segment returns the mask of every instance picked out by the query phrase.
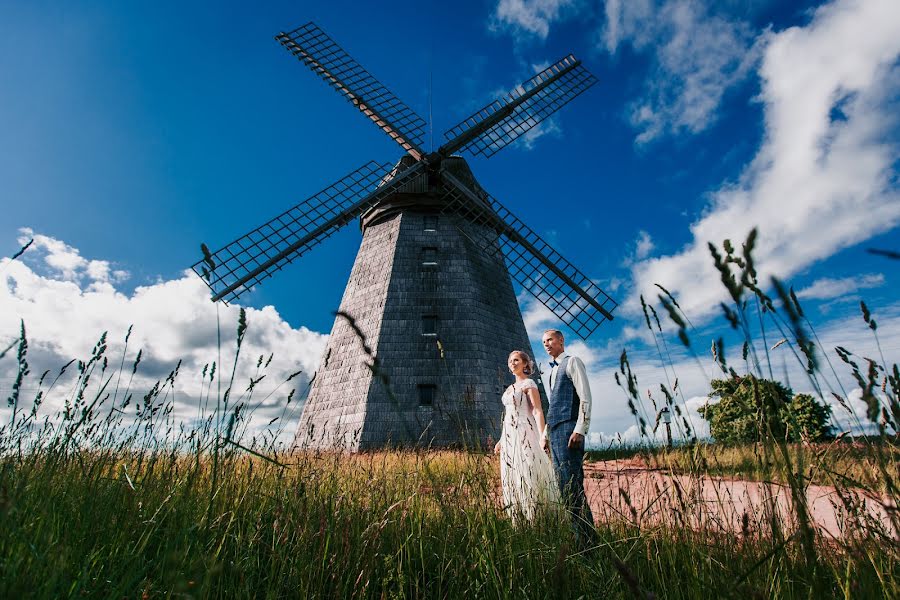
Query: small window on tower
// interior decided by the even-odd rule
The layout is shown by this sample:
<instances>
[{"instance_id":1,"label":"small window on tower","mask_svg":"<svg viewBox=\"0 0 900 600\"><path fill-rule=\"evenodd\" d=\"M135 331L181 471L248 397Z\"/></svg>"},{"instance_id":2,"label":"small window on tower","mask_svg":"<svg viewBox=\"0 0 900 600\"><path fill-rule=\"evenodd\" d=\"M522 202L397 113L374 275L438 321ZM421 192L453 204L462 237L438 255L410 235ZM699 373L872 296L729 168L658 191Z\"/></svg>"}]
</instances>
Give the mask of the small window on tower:
<instances>
[{"instance_id":1,"label":"small window on tower","mask_svg":"<svg viewBox=\"0 0 900 600\"><path fill-rule=\"evenodd\" d=\"M425 336L433 337L437 336L437 329L438 317L435 315L424 315L422 318L422 334Z\"/></svg>"},{"instance_id":2,"label":"small window on tower","mask_svg":"<svg viewBox=\"0 0 900 600\"><path fill-rule=\"evenodd\" d=\"M418 384L418 390L419 406L424 406L429 407L433 406L436 395L436 385L432 384Z\"/></svg>"},{"instance_id":3,"label":"small window on tower","mask_svg":"<svg viewBox=\"0 0 900 600\"><path fill-rule=\"evenodd\" d=\"M434 247L422 247L422 265L428 267L437 267L438 264L437 259L438 248Z\"/></svg>"},{"instance_id":4,"label":"small window on tower","mask_svg":"<svg viewBox=\"0 0 900 600\"><path fill-rule=\"evenodd\" d=\"M427 232L433 232L437 230L438 219L437 215L424 215L424 225L423 229Z\"/></svg>"}]
</instances>

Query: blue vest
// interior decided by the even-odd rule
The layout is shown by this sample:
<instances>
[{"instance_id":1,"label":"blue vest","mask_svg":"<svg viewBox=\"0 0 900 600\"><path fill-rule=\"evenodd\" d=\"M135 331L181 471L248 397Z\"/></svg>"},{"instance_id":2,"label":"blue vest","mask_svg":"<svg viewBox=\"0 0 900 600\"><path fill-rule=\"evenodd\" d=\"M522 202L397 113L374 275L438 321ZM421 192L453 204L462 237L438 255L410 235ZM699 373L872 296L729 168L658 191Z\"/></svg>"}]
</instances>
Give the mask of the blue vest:
<instances>
[{"instance_id":1,"label":"blue vest","mask_svg":"<svg viewBox=\"0 0 900 600\"><path fill-rule=\"evenodd\" d=\"M567 363L570 357L566 355L557 367L557 372L548 394L549 408L546 417L547 423L551 429L564 422L577 420L579 414L580 400L572 381L566 372Z\"/></svg>"}]
</instances>

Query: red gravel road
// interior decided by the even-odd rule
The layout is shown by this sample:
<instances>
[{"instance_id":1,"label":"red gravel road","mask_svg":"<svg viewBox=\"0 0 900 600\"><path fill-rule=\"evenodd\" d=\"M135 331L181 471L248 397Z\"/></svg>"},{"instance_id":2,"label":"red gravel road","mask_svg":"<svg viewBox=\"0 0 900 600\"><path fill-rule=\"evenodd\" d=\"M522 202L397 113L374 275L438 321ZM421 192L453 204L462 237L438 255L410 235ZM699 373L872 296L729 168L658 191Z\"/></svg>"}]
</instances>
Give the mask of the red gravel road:
<instances>
[{"instance_id":1,"label":"red gravel road","mask_svg":"<svg viewBox=\"0 0 900 600\"><path fill-rule=\"evenodd\" d=\"M585 489L595 520L599 522L624 520L643 526L651 526L667 521L674 525L734 532L765 530L770 520L773 506L788 531L795 527L790 488L781 484L708 477L700 478L654 470L637 461L621 460L585 463ZM809 485L806 491L806 498L816 525L826 537L840 538L860 526L883 526L887 535L897 538L899 532L892 526L888 511L897 511L883 499L857 492L850 493L827 486Z\"/></svg>"}]
</instances>

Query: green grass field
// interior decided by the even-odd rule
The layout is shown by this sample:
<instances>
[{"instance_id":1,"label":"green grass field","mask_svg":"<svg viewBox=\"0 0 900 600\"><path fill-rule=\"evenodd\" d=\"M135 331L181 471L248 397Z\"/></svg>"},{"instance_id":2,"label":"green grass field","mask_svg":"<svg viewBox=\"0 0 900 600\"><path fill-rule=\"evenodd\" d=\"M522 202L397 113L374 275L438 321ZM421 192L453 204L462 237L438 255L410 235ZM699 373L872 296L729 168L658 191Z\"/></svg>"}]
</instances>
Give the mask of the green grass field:
<instances>
[{"instance_id":1,"label":"green grass field","mask_svg":"<svg viewBox=\"0 0 900 600\"><path fill-rule=\"evenodd\" d=\"M179 428L172 418L177 370L138 399L129 390L141 356L126 366L124 356L107 360L105 333L89 358L78 362L75 383L62 392L45 372L33 398L19 398L23 382L29 379L25 325L20 340L2 353L17 351L10 420L0 427L0 598L791 598L900 598L900 568L897 418L900 369L870 361L866 373L844 349L841 359L852 369L879 435L861 440L792 445L772 431L764 403L758 402L760 442L732 447L699 442L671 451L636 447L592 452L588 460L630 459L690 477L733 476L785 483L795 501L788 519L769 518L763 528L739 536L685 527L698 503L677 505L671 520L639 528L622 519L598 523L593 545L576 545L568 523L548 515L531 523L514 523L501 507L497 458L479 452L402 450L363 454L281 452L276 445L245 436L248 395L228 400L235 379L204 369L206 401L215 408L193 431ZM736 304L727 319L747 336L743 355L749 372L760 369L750 352L749 305L786 332L813 380L823 367L812 350L811 330L795 300L775 282L784 306L780 312L756 285L751 256L752 234L739 261L729 249L715 261ZM826 538L812 526L803 491L811 483L823 483L843 492L860 491L884 500L894 533L850 511L842 538ZM648 413L624 352L616 376L637 422ZM669 292L659 298L687 348L691 329ZM59 414L46 414L42 405L54 392L63 396ZM242 312L234 355L236 366L247 325ZM679 416L685 400L672 392L665 401ZM662 336L663 328L652 306L655 330L645 306L646 326ZM874 336L876 329L865 306L864 317ZM660 343L661 358L672 363L668 350ZM743 271L726 276L735 264ZM727 372L723 355L715 357Z\"/></svg>"},{"instance_id":2,"label":"green grass field","mask_svg":"<svg viewBox=\"0 0 900 600\"><path fill-rule=\"evenodd\" d=\"M5 458L2 462L0 568L0 596L5 598L120 597L368 597L379 598L539 597L667 598L748 597L819 598L823 597L876 598L898 587L898 548L875 538L852 539L841 545L817 538L811 563L795 539L781 539L776 532L745 539L668 527L639 531L622 523L601 523L596 547L577 552L567 526L551 520L515 527L497 505L498 471L493 457L459 452L387 452L354 456L299 454L278 457L284 466L249 456L237 449L222 449L214 475L211 455L160 450L80 450L59 446L49 451Z\"/></svg>"}]
</instances>

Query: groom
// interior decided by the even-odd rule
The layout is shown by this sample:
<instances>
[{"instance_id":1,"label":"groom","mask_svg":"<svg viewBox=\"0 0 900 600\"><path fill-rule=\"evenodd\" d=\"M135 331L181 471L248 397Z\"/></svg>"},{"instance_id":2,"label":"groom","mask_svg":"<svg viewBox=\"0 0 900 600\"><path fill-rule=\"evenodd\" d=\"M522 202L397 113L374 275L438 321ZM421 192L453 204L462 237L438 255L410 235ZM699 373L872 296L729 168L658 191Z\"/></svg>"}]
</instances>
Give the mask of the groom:
<instances>
[{"instance_id":1,"label":"groom","mask_svg":"<svg viewBox=\"0 0 900 600\"><path fill-rule=\"evenodd\" d=\"M583 459L585 447L585 436L589 428L591 409L591 394L584 365L580 358L566 354L564 347L564 336L559 330L551 329L544 332L542 342L545 349L551 358L548 390L549 406L546 416L546 426L541 439L544 450L549 446L562 497L567 509L571 514L576 535L583 544L593 539L593 519L584 491Z\"/></svg>"}]
</instances>

